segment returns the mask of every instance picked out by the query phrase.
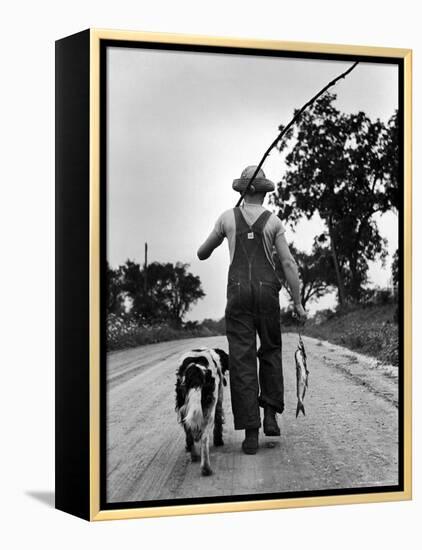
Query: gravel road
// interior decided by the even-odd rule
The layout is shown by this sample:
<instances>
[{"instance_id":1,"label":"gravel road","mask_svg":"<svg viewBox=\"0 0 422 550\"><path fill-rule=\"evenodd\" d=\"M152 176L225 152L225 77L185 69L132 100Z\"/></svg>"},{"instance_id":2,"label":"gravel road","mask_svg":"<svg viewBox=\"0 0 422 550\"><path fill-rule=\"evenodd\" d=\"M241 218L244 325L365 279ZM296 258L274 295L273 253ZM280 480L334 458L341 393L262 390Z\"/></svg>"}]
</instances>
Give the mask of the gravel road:
<instances>
[{"instance_id":1,"label":"gravel road","mask_svg":"<svg viewBox=\"0 0 422 550\"><path fill-rule=\"evenodd\" d=\"M374 361L344 348L304 337L310 373L309 388L305 400L306 416L295 418L296 398L294 355L298 337L294 334L283 334L283 359L285 383L285 412L278 417L282 433L281 437L270 438L260 434L260 448L257 455L249 456L242 454L240 447L244 432L234 431L228 386L225 395L224 447L211 448L211 464L215 474L207 478L201 477L198 463L192 463L184 448L184 434L176 419L174 395L175 373L179 357L184 351L200 346L228 348L225 336L167 342L107 354L107 502L121 502L332 489L398 484L398 389L397 370L392 367L379 367Z\"/></svg>"}]
</instances>

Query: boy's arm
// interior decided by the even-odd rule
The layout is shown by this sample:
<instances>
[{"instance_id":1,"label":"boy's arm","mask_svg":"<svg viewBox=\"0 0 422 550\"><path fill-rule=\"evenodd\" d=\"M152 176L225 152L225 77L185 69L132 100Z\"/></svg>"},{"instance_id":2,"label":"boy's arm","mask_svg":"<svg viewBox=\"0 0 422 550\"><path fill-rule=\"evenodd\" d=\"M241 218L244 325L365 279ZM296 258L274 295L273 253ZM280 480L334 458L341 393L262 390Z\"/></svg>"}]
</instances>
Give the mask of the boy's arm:
<instances>
[{"instance_id":1,"label":"boy's arm","mask_svg":"<svg viewBox=\"0 0 422 550\"><path fill-rule=\"evenodd\" d=\"M286 239L284 234L277 236L275 244L284 274L292 294L295 309L301 321L306 321L306 313L301 303L300 290L300 282L297 265L291 253Z\"/></svg>"},{"instance_id":2,"label":"boy's arm","mask_svg":"<svg viewBox=\"0 0 422 550\"><path fill-rule=\"evenodd\" d=\"M213 229L208 237L205 241L199 248L197 252L197 255L200 260L204 260L210 257L215 248L216 248L224 241L224 236L219 236L215 229Z\"/></svg>"}]
</instances>

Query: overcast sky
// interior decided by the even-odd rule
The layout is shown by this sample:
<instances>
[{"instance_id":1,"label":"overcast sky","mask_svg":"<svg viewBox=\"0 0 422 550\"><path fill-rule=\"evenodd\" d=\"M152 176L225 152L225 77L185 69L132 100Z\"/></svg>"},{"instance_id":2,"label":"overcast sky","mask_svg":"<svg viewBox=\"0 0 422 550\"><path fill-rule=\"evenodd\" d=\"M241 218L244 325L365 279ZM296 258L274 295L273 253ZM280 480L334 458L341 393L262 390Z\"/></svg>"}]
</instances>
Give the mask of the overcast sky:
<instances>
[{"instance_id":1,"label":"overcast sky","mask_svg":"<svg viewBox=\"0 0 422 550\"><path fill-rule=\"evenodd\" d=\"M226 240L205 263L197 260L196 251L210 231L221 212L234 206L238 196L231 188L232 180L238 177L245 166L257 163L277 133L278 124L289 122L295 108L299 108L326 84L351 65L343 62L195 53L119 48L108 48L108 182L108 260L114 268L130 259L143 263L144 243L149 244L149 261L171 262L182 261L190 264L190 270L201 278L206 297L193 307L188 319L219 318L224 315L226 282L229 258ZM361 63L350 75L335 86L338 108L345 112L364 111L372 119L388 120L398 106L398 71L395 65ZM321 231L321 222L315 219L299 224L294 235L288 228L287 236L299 249L310 250L315 235ZM396 250L398 241L398 219L392 212L379 219L381 234L387 238L390 255ZM263 168L267 176L275 182L281 179L283 169L280 154L275 150L266 161ZM372 283L384 286L390 281L390 256L385 267L371 263L370 276ZM332 305L333 297L327 297L311 309ZM288 302L282 296L282 305Z\"/></svg>"}]
</instances>

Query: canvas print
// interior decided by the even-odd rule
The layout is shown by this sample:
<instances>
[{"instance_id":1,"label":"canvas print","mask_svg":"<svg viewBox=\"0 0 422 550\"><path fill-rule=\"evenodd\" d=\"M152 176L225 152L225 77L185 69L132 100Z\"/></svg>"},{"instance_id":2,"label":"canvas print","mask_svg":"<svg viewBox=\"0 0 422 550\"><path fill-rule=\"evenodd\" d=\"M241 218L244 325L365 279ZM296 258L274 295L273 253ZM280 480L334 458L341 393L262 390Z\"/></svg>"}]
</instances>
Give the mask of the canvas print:
<instances>
[{"instance_id":1,"label":"canvas print","mask_svg":"<svg viewBox=\"0 0 422 550\"><path fill-rule=\"evenodd\" d=\"M245 500L397 490L402 482L400 412L402 297L402 115L399 64L393 60L358 59L277 52L248 52L110 43L103 50L102 117L103 144L102 199L106 238L103 246L102 305L102 492L103 507Z\"/></svg>"}]
</instances>

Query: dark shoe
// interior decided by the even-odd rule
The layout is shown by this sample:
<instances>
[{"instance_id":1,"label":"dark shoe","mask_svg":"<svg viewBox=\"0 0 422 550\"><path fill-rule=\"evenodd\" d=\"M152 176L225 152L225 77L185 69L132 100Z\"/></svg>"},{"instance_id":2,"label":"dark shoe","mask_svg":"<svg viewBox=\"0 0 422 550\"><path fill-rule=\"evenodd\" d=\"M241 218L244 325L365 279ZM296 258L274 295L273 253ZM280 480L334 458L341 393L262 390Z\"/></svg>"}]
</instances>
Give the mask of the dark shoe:
<instances>
[{"instance_id":1,"label":"dark shoe","mask_svg":"<svg viewBox=\"0 0 422 550\"><path fill-rule=\"evenodd\" d=\"M245 454L256 454L258 450L258 437L259 429L258 428L254 429L245 429L245 438L242 444L242 449Z\"/></svg>"},{"instance_id":2,"label":"dark shoe","mask_svg":"<svg viewBox=\"0 0 422 550\"><path fill-rule=\"evenodd\" d=\"M280 429L277 423L276 416L276 412L273 407L269 405L265 405L264 410L264 417L263 426L264 432L266 436L280 436Z\"/></svg>"}]
</instances>

